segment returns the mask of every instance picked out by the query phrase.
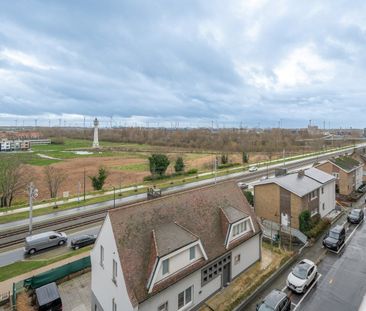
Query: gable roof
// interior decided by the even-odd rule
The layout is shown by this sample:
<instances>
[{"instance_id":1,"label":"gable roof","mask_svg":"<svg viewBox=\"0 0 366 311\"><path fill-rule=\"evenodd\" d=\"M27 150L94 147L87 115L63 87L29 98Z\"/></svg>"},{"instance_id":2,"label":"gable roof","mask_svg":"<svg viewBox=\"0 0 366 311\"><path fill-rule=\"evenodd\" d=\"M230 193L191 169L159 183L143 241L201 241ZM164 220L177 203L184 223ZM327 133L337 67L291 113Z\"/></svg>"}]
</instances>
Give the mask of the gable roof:
<instances>
[{"instance_id":1,"label":"gable roof","mask_svg":"<svg viewBox=\"0 0 366 311\"><path fill-rule=\"evenodd\" d=\"M259 233L260 229L255 216L243 193L233 180L213 185L165 196L160 198L115 209L109 211L112 228L120 259L128 293L131 301L134 306L190 274L216 258L224 254L228 251L225 247L225 236L222 231L221 224L221 208L228 206L233 206L240 211L250 216L254 225L254 230L239 241L241 243ZM151 247L151 232L175 221L199 238L208 257L207 261L203 260L171 277L162 282L149 295L146 287L149 276L149 267ZM170 241L166 244L170 246Z\"/></svg>"},{"instance_id":2,"label":"gable roof","mask_svg":"<svg viewBox=\"0 0 366 311\"><path fill-rule=\"evenodd\" d=\"M351 172L352 171L361 165L361 163L351 157L347 156L339 156L341 157L333 158L329 159L329 161L337 166L347 172Z\"/></svg>"},{"instance_id":3,"label":"gable roof","mask_svg":"<svg viewBox=\"0 0 366 311\"><path fill-rule=\"evenodd\" d=\"M229 223L231 224L245 218L249 216L248 214L231 206L223 206L222 209Z\"/></svg>"},{"instance_id":4,"label":"gable roof","mask_svg":"<svg viewBox=\"0 0 366 311\"><path fill-rule=\"evenodd\" d=\"M316 168L312 167L304 171L305 175L323 184L325 184L331 181L335 180L335 178L334 176L320 170Z\"/></svg>"},{"instance_id":5,"label":"gable roof","mask_svg":"<svg viewBox=\"0 0 366 311\"><path fill-rule=\"evenodd\" d=\"M171 253L178 249L179 249L198 240L198 237L194 235L190 232L176 223L168 223L162 225L155 229L154 228L156 242L157 256L161 257Z\"/></svg>"},{"instance_id":6,"label":"gable roof","mask_svg":"<svg viewBox=\"0 0 366 311\"><path fill-rule=\"evenodd\" d=\"M269 184L274 183L283 188L295 194L300 197L302 197L311 192L321 187L321 183L305 175L301 176L297 173L293 173L285 175L267 179L256 184L254 186Z\"/></svg>"}]
</instances>

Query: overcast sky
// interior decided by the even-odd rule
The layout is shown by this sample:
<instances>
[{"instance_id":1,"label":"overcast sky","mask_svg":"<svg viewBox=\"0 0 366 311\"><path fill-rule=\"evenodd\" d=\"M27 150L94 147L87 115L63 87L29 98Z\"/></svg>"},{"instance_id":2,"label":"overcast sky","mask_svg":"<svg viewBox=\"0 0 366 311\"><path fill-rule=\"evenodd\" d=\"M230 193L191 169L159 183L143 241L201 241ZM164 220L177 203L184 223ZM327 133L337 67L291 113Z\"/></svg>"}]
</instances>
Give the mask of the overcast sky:
<instances>
[{"instance_id":1,"label":"overcast sky","mask_svg":"<svg viewBox=\"0 0 366 311\"><path fill-rule=\"evenodd\" d=\"M283 127L305 126L311 118L317 125L352 127L365 127L366 97L366 1L308 0L250 0L236 1L196 0L172 1L167 0L95 1L89 0L49 1L1 1L0 16L0 120L12 123L16 120L40 118L56 120L60 118L76 120L84 116L118 120L207 123L230 123L246 126L277 126L281 118Z\"/></svg>"}]
</instances>

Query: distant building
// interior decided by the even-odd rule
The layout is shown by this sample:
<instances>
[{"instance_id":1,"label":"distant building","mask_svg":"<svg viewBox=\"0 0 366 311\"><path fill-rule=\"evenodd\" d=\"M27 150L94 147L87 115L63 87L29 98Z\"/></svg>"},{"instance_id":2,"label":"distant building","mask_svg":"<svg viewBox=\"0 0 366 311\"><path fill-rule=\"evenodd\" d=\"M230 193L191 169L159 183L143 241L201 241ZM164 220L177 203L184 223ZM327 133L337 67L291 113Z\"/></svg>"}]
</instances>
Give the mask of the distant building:
<instances>
[{"instance_id":1,"label":"distant building","mask_svg":"<svg viewBox=\"0 0 366 311\"><path fill-rule=\"evenodd\" d=\"M100 232L91 254L92 272L92 311L111 310L138 311L195 310L207 299L226 285L252 265L261 259L261 230L255 216L244 195L235 182L226 182L199 188L109 211Z\"/></svg>"},{"instance_id":2,"label":"distant building","mask_svg":"<svg viewBox=\"0 0 366 311\"><path fill-rule=\"evenodd\" d=\"M1 139L0 142L0 152L9 151L26 151L30 149L30 141L28 140L15 140Z\"/></svg>"},{"instance_id":3,"label":"distant building","mask_svg":"<svg viewBox=\"0 0 366 311\"><path fill-rule=\"evenodd\" d=\"M342 156L330 159L325 162L320 164L315 167L323 171L336 177L336 188L339 194L344 195L350 195L354 191L358 189L362 185L363 177L363 164L349 156Z\"/></svg>"},{"instance_id":4,"label":"distant building","mask_svg":"<svg viewBox=\"0 0 366 311\"><path fill-rule=\"evenodd\" d=\"M299 216L303 210L309 210L312 216L319 214L322 218L335 209L335 177L315 168L311 168L306 170L302 170L297 173L292 173L285 175L267 179L254 185L254 210L257 216L264 220L274 222L283 226L299 229Z\"/></svg>"}]
</instances>

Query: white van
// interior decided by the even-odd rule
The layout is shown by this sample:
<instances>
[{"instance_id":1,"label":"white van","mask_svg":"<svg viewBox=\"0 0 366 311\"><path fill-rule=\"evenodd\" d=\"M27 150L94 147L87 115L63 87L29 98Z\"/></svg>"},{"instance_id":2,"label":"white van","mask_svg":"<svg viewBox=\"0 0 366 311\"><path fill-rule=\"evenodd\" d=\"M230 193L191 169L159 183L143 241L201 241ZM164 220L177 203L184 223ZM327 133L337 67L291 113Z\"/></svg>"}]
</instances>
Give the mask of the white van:
<instances>
[{"instance_id":1,"label":"white van","mask_svg":"<svg viewBox=\"0 0 366 311\"><path fill-rule=\"evenodd\" d=\"M55 246L60 246L64 245L67 241L67 236L64 232L50 231L48 232L42 233L29 236L25 238L25 252L30 255L34 254L35 253L40 250Z\"/></svg>"}]
</instances>

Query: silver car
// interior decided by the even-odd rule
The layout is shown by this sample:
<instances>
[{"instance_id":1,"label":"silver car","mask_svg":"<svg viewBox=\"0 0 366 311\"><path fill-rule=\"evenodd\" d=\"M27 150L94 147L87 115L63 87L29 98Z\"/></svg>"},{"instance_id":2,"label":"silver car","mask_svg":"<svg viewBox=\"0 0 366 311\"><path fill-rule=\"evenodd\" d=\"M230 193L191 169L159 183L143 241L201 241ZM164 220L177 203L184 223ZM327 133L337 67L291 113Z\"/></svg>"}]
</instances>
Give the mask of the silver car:
<instances>
[{"instance_id":1,"label":"silver car","mask_svg":"<svg viewBox=\"0 0 366 311\"><path fill-rule=\"evenodd\" d=\"M29 236L25 238L25 252L30 255L34 254L35 253L40 250L55 246L60 246L64 245L67 241L67 236L64 232L51 231Z\"/></svg>"}]
</instances>

